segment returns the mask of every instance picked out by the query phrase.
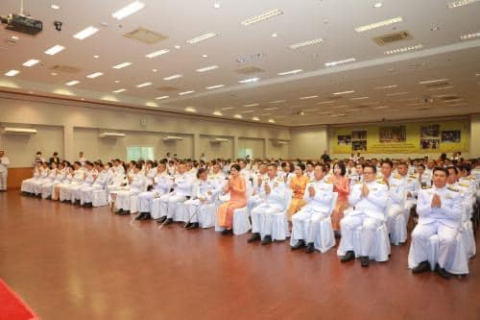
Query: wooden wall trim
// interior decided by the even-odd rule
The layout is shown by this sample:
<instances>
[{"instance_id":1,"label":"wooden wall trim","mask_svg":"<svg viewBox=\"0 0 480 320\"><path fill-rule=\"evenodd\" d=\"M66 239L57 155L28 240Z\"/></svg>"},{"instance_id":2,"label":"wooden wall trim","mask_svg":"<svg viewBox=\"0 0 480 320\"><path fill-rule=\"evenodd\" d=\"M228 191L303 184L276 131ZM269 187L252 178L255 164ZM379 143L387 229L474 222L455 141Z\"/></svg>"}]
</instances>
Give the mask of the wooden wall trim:
<instances>
[{"instance_id":1,"label":"wooden wall trim","mask_svg":"<svg viewBox=\"0 0 480 320\"><path fill-rule=\"evenodd\" d=\"M8 170L7 187L10 189L20 189L23 180L31 178L33 174L33 168L31 167L16 167L14 168L9 168Z\"/></svg>"}]
</instances>

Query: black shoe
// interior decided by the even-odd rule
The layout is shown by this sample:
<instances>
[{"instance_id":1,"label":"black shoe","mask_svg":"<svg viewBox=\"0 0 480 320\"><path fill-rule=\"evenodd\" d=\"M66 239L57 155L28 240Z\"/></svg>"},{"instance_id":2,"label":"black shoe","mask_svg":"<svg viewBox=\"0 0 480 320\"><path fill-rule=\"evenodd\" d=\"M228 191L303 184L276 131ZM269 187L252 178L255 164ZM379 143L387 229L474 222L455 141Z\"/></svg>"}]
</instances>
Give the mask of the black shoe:
<instances>
[{"instance_id":1,"label":"black shoe","mask_svg":"<svg viewBox=\"0 0 480 320\"><path fill-rule=\"evenodd\" d=\"M220 233L223 235L233 235L233 230L229 229L231 230L227 229L225 229Z\"/></svg>"},{"instance_id":2,"label":"black shoe","mask_svg":"<svg viewBox=\"0 0 480 320\"><path fill-rule=\"evenodd\" d=\"M412 273L415 274L423 273L426 272L431 271L431 266L429 262L428 261L424 261L422 262L412 269Z\"/></svg>"},{"instance_id":3,"label":"black shoe","mask_svg":"<svg viewBox=\"0 0 480 320\"><path fill-rule=\"evenodd\" d=\"M271 237L270 235L266 235L262 241L261 240L261 245L268 245L272 243L273 242Z\"/></svg>"},{"instance_id":4,"label":"black shoe","mask_svg":"<svg viewBox=\"0 0 480 320\"><path fill-rule=\"evenodd\" d=\"M309 243L308 242L307 247L306 253L309 254L310 254L315 252L314 243Z\"/></svg>"},{"instance_id":5,"label":"black shoe","mask_svg":"<svg viewBox=\"0 0 480 320\"><path fill-rule=\"evenodd\" d=\"M193 230L199 228L199 223L189 223L186 227L187 230Z\"/></svg>"},{"instance_id":6,"label":"black shoe","mask_svg":"<svg viewBox=\"0 0 480 320\"><path fill-rule=\"evenodd\" d=\"M164 216L156 220L157 223L161 223L165 222L166 219L167 221L167 216Z\"/></svg>"},{"instance_id":7,"label":"black shoe","mask_svg":"<svg viewBox=\"0 0 480 320\"><path fill-rule=\"evenodd\" d=\"M44 199L48 200L52 200L52 198L53 197L49 196Z\"/></svg>"},{"instance_id":8,"label":"black shoe","mask_svg":"<svg viewBox=\"0 0 480 320\"><path fill-rule=\"evenodd\" d=\"M164 224L165 226L168 225L173 224L174 223L173 218L170 218L166 219L166 220Z\"/></svg>"},{"instance_id":9,"label":"black shoe","mask_svg":"<svg viewBox=\"0 0 480 320\"><path fill-rule=\"evenodd\" d=\"M437 264L436 268L436 272L443 278L447 280L449 280L451 278L452 274L448 272L448 271L443 268L442 268Z\"/></svg>"},{"instance_id":10,"label":"black shoe","mask_svg":"<svg viewBox=\"0 0 480 320\"><path fill-rule=\"evenodd\" d=\"M341 237L341 235L340 231L334 231L334 235L335 239L340 239Z\"/></svg>"},{"instance_id":11,"label":"black shoe","mask_svg":"<svg viewBox=\"0 0 480 320\"><path fill-rule=\"evenodd\" d=\"M346 254L339 260L343 263L345 263L355 259L355 255L354 251L347 251Z\"/></svg>"},{"instance_id":12,"label":"black shoe","mask_svg":"<svg viewBox=\"0 0 480 320\"><path fill-rule=\"evenodd\" d=\"M368 256L364 256L360 257L361 266L364 267L368 267L370 263L370 260Z\"/></svg>"},{"instance_id":13,"label":"black shoe","mask_svg":"<svg viewBox=\"0 0 480 320\"><path fill-rule=\"evenodd\" d=\"M251 237L247 240L248 243L252 243L258 241L262 240L261 239L261 237L259 233L253 233Z\"/></svg>"},{"instance_id":14,"label":"black shoe","mask_svg":"<svg viewBox=\"0 0 480 320\"><path fill-rule=\"evenodd\" d=\"M145 214L142 220L151 220L152 219L151 216L149 212L145 212Z\"/></svg>"},{"instance_id":15,"label":"black shoe","mask_svg":"<svg viewBox=\"0 0 480 320\"><path fill-rule=\"evenodd\" d=\"M144 217L146 213L145 212L141 212L135 219L136 220L144 220Z\"/></svg>"},{"instance_id":16,"label":"black shoe","mask_svg":"<svg viewBox=\"0 0 480 320\"><path fill-rule=\"evenodd\" d=\"M94 207L92 206L94 205L90 202L91 203L85 203L85 207L90 208Z\"/></svg>"},{"instance_id":17,"label":"black shoe","mask_svg":"<svg viewBox=\"0 0 480 320\"><path fill-rule=\"evenodd\" d=\"M298 250L302 248L306 245L304 240L298 240L296 244L295 245L291 247L291 250Z\"/></svg>"},{"instance_id":18,"label":"black shoe","mask_svg":"<svg viewBox=\"0 0 480 320\"><path fill-rule=\"evenodd\" d=\"M122 214L123 210L124 209L117 209L119 210L115 211L115 214Z\"/></svg>"},{"instance_id":19,"label":"black shoe","mask_svg":"<svg viewBox=\"0 0 480 320\"><path fill-rule=\"evenodd\" d=\"M404 242L399 242L399 246L405 246L406 245L406 241Z\"/></svg>"}]
</instances>

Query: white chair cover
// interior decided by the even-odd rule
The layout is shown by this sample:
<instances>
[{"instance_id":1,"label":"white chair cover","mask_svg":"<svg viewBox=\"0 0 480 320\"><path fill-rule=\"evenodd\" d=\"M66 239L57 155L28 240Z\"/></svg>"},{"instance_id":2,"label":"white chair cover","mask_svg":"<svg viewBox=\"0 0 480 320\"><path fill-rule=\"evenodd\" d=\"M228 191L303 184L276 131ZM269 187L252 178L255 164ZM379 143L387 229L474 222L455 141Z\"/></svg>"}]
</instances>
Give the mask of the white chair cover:
<instances>
[{"instance_id":1,"label":"white chair cover","mask_svg":"<svg viewBox=\"0 0 480 320\"><path fill-rule=\"evenodd\" d=\"M272 225L271 236L273 241L285 241L290 235L288 220L288 215L287 211L290 206L292 200L292 196L293 192L289 189L285 192L284 203L284 211L271 215L271 217L267 217L263 214L262 219L272 218ZM268 234L270 233L270 230L265 230L265 228L261 228L262 231L261 234L262 239ZM264 224L263 220L261 224Z\"/></svg>"},{"instance_id":2,"label":"white chair cover","mask_svg":"<svg viewBox=\"0 0 480 320\"><path fill-rule=\"evenodd\" d=\"M388 234L387 228L384 222L379 228L378 226L376 233L374 242L369 257L372 260L378 261L380 262L388 260L391 250ZM360 257L361 247L361 236L362 228L361 226L356 229L353 244L356 257ZM344 256L347 250L342 247L342 242L340 242L340 245L336 253L340 256Z\"/></svg>"},{"instance_id":3,"label":"white chair cover","mask_svg":"<svg viewBox=\"0 0 480 320\"><path fill-rule=\"evenodd\" d=\"M215 203L210 203L203 205L199 206L197 213L198 217L198 220L200 227L205 229L214 227L215 225L217 206Z\"/></svg>"},{"instance_id":4,"label":"white chair cover","mask_svg":"<svg viewBox=\"0 0 480 320\"><path fill-rule=\"evenodd\" d=\"M319 252L324 253L330 249L335 246L335 238L333 229L331 221L331 215L334 209L338 198L338 193L333 191L333 196L331 200L328 217L319 221L320 225L317 232L314 236L314 245L315 249L321 251Z\"/></svg>"},{"instance_id":5,"label":"white chair cover","mask_svg":"<svg viewBox=\"0 0 480 320\"><path fill-rule=\"evenodd\" d=\"M187 206L182 202L178 202L177 204L176 202L175 209L173 219L174 221L179 222L183 222L187 223L189 220L189 212Z\"/></svg>"},{"instance_id":6,"label":"white chair cover","mask_svg":"<svg viewBox=\"0 0 480 320\"><path fill-rule=\"evenodd\" d=\"M107 198L107 194L105 190L101 189L97 190L93 190L92 202L92 206L95 207L107 206L108 204Z\"/></svg>"}]
</instances>

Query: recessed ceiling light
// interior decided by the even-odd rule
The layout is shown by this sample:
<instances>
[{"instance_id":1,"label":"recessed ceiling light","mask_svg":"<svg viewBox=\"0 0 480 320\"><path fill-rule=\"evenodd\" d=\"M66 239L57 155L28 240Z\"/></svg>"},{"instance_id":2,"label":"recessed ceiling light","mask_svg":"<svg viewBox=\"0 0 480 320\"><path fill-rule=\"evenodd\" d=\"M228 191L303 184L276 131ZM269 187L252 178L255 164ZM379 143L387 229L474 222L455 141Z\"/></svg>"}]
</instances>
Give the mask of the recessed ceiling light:
<instances>
[{"instance_id":1,"label":"recessed ceiling light","mask_svg":"<svg viewBox=\"0 0 480 320\"><path fill-rule=\"evenodd\" d=\"M421 85L425 85L430 84L441 83L448 82L449 80L445 78L442 78L440 79L427 80L421 81L418 83Z\"/></svg>"},{"instance_id":2,"label":"recessed ceiling light","mask_svg":"<svg viewBox=\"0 0 480 320\"><path fill-rule=\"evenodd\" d=\"M328 101L318 102L317 105L328 104L332 104L336 102L333 100L330 101Z\"/></svg>"},{"instance_id":3,"label":"recessed ceiling light","mask_svg":"<svg viewBox=\"0 0 480 320\"><path fill-rule=\"evenodd\" d=\"M355 28L355 31L359 33L362 32L368 31L386 26L404 21L402 17L397 17L395 18L389 19L382 21L359 27Z\"/></svg>"},{"instance_id":4,"label":"recessed ceiling light","mask_svg":"<svg viewBox=\"0 0 480 320\"><path fill-rule=\"evenodd\" d=\"M83 40L93 35L99 31L99 29L95 27L91 26L88 27L79 32L72 36L75 38L79 40Z\"/></svg>"},{"instance_id":5,"label":"recessed ceiling light","mask_svg":"<svg viewBox=\"0 0 480 320\"><path fill-rule=\"evenodd\" d=\"M95 55L93 56L95 59L99 59L101 57L99 55Z\"/></svg>"},{"instance_id":6,"label":"recessed ceiling light","mask_svg":"<svg viewBox=\"0 0 480 320\"><path fill-rule=\"evenodd\" d=\"M152 69L152 73L153 72L155 73L159 71L156 69Z\"/></svg>"},{"instance_id":7,"label":"recessed ceiling light","mask_svg":"<svg viewBox=\"0 0 480 320\"><path fill-rule=\"evenodd\" d=\"M157 100L163 100L169 98L169 96L160 96L155 98Z\"/></svg>"},{"instance_id":8,"label":"recessed ceiling light","mask_svg":"<svg viewBox=\"0 0 480 320\"><path fill-rule=\"evenodd\" d=\"M286 102L286 100L278 100L269 102L271 104L275 104L282 103Z\"/></svg>"},{"instance_id":9,"label":"recessed ceiling light","mask_svg":"<svg viewBox=\"0 0 480 320\"><path fill-rule=\"evenodd\" d=\"M182 47L179 45L175 45L174 47L175 49L179 49Z\"/></svg>"},{"instance_id":10,"label":"recessed ceiling light","mask_svg":"<svg viewBox=\"0 0 480 320\"><path fill-rule=\"evenodd\" d=\"M271 37L274 38L278 37L278 34L277 33L273 33L272 32Z\"/></svg>"},{"instance_id":11,"label":"recessed ceiling light","mask_svg":"<svg viewBox=\"0 0 480 320\"><path fill-rule=\"evenodd\" d=\"M226 107L222 108L222 110L231 110L235 108L233 107Z\"/></svg>"},{"instance_id":12,"label":"recessed ceiling light","mask_svg":"<svg viewBox=\"0 0 480 320\"><path fill-rule=\"evenodd\" d=\"M223 116L223 113L219 111L215 111L214 110L213 115L218 116Z\"/></svg>"},{"instance_id":13,"label":"recessed ceiling light","mask_svg":"<svg viewBox=\"0 0 480 320\"><path fill-rule=\"evenodd\" d=\"M121 69L129 66L133 64L130 62L125 62L120 64L119 64L112 67L112 68L117 69Z\"/></svg>"},{"instance_id":14,"label":"recessed ceiling light","mask_svg":"<svg viewBox=\"0 0 480 320\"><path fill-rule=\"evenodd\" d=\"M214 8L217 9L221 8L221 4L217 2L216 1L213 5Z\"/></svg>"},{"instance_id":15,"label":"recessed ceiling light","mask_svg":"<svg viewBox=\"0 0 480 320\"><path fill-rule=\"evenodd\" d=\"M31 59L29 60L24 63L23 62L23 66L28 67L30 67L34 66L40 62L40 60L35 59Z\"/></svg>"},{"instance_id":16,"label":"recessed ceiling light","mask_svg":"<svg viewBox=\"0 0 480 320\"><path fill-rule=\"evenodd\" d=\"M358 97L349 99L352 101L363 100L369 99L369 97L365 96L361 97Z\"/></svg>"},{"instance_id":17,"label":"recessed ceiling light","mask_svg":"<svg viewBox=\"0 0 480 320\"><path fill-rule=\"evenodd\" d=\"M252 113L255 111L253 110L246 110L239 112L243 114L248 113Z\"/></svg>"},{"instance_id":18,"label":"recessed ceiling light","mask_svg":"<svg viewBox=\"0 0 480 320\"><path fill-rule=\"evenodd\" d=\"M66 48L60 45L56 45L54 46L49 49L45 51L45 54L49 55L53 55L52 56L60 52Z\"/></svg>"},{"instance_id":19,"label":"recessed ceiling light","mask_svg":"<svg viewBox=\"0 0 480 320\"><path fill-rule=\"evenodd\" d=\"M164 49L156 51L155 51L146 55L147 58L153 58L167 53L170 52L168 49Z\"/></svg>"},{"instance_id":20,"label":"recessed ceiling light","mask_svg":"<svg viewBox=\"0 0 480 320\"><path fill-rule=\"evenodd\" d=\"M89 75L87 75L88 78L93 79L101 76L104 74L101 72L95 72L97 73L93 73Z\"/></svg>"},{"instance_id":21,"label":"recessed ceiling light","mask_svg":"<svg viewBox=\"0 0 480 320\"><path fill-rule=\"evenodd\" d=\"M57 76L58 74L54 72L50 73L51 76Z\"/></svg>"},{"instance_id":22,"label":"recessed ceiling light","mask_svg":"<svg viewBox=\"0 0 480 320\"><path fill-rule=\"evenodd\" d=\"M193 107L186 107L185 110L187 112L195 113L198 111Z\"/></svg>"},{"instance_id":23,"label":"recessed ceiling light","mask_svg":"<svg viewBox=\"0 0 480 320\"><path fill-rule=\"evenodd\" d=\"M268 122L271 123L275 123L275 120L273 119L269 119Z\"/></svg>"},{"instance_id":24,"label":"recessed ceiling light","mask_svg":"<svg viewBox=\"0 0 480 320\"><path fill-rule=\"evenodd\" d=\"M81 82L77 80L73 80L66 83L67 86L73 86Z\"/></svg>"},{"instance_id":25,"label":"recessed ceiling light","mask_svg":"<svg viewBox=\"0 0 480 320\"><path fill-rule=\"evenodd\" d=\"M222 84L218 84L220 85L215 85L207 87L206 88L207 90L211 90L221 88L226 86Z\"/></svg>"},{"instance_id":26,"label":"recessed ceiling light","mask_svg":"<svg viewBox=\"0 0 480 320\"><path fill-rule=\"evenodd\" d=\"M260 80L260 78L256 77L254 78L245 79L238 82L243 84L247 83L251 83L256 82Z\"/></svg>"},{"instance_id":27,"label":"recessed ceiling light","mask_svg":"<svg viewBox=\"0 0 480 320\"><path fill-rule=\"evenodd\" d=\"M204 58L208 58L208 55L207 54L203 54L202 57Z\"/></svg>"},{"instance_id":28,"label":"recessed ceiling light","mask_svg":"<svg viewBox=\"0 0 480 320\"><path fill-rule=\"evenodd\" d=\"M445 90L453 88L455 86L440 86L442 87L438 87L428 88L428 90L433 91L441 90Z\"/></svg>"},{"instance_id":29,"label":"recessed ceiling light","mask_svg":"<svg viewBox=\"0 0 480 320\"><path fill-rule=\"evenodd\" d=\"M190 90L188 91L180 92L179 95L181 96L190 94L196 92L194 90Z\"/></svg>"},{"instance_id":30,"label":"recessed ceiling light","mask_svg":"<svg viewBox=\"0 0 480 320\"><path fill-rule=\"evenodd\" d=\"M17 36L11 36L11 39L15 41L18 41L20 38Z\"/></svg>"},{"instance_id":31,"label":"recessed ceiling light","mask_svg":"<svg viewBox=\"0 0 480 320\"><path fill-rule=\"evenodd\" d=\"M116 83L120 83L120 80L115 80L114 82Z\"/></svg>"},{"instance_id":32,"label":"recessed ceiling light","mask_svg":"<svg viewBox=\"0 0 480 320\"><path fill-rule=\"evenodd\" d=\"M347 90L349 91L345 91L333 93L333 95L342 95L351 94L355 92L354 90Z\"/></svg>"},{"instance_id":33,"label":"recessed ceiling light","mask_svg":"<svg viewBox=\"0 0 480 320\"><path fill-rule=\"evenodd\" d=\"M163 80L168 81L176 79L183 77L184 76L180 74L177 74L163 78Z\"/></svg>"},{"instance_id":34,"label":"recessed ceiling light","mask_svg":"<svg viewBox=\"0 0 480 320\"><path fill-rule=\"evenodd\" d=\"M144 82L146 83L142 83L135 86L138 88L143 88L149 86L153 85L152 84L152 82Z\"/></svg>"},{"instance_id":35,"label":"recessed ceiling light","mask_svg":"<svg viewBox=\"0 0 480 320\"><path fill-rule=\"evenodd\" d=\"M479 1L480 1L480 0L456 0L458 1L453 1L448 4L448 8L452 9L464 6L475 3Z\"/></svg>"},{"instance_id":36,"label":"recessed ceiling light","mask_svg":"<svg viewBox=\"0 0 480 320\"><path fill-rule=\"evenodd\" d=\"M244 26L248 26L259 22L264 21L279 15L283 14L283 12L282 11L278 9L274 9L274 10L269 11L254 17L248 19L241 22L242 25Z\"/></svg>"},{"instance_id":37,"label":"recessed ceiling light","mask_svg":"<svg viewBox=\"0 0 480 320\"><path fill-rule=\"evenodd\" d=\"M113 91L113 93L119 93L124 92L127 90L123 88L122 89L118 89Z\"/></svg>"},{"instance_id":38,"label":"recessed ceiling light","mask_svg":"<svg viewBox=\"0 0 480 320\"><path fill-rule=\"evenodd\" d=\"M395 92L397 93L392 93L386 94L387 97L398 96L408 94L408 92Z\"/></svg>"},{"instance_id":39,"label":"recessed ceiling light","mask_svg":"<svg viewBox=\"0 0 480 320\"><path fill-rule=\"evenodd\" d=\"M311 95L313 96L308 96L300 97L299 100L305 100L314 99L320 97L317 95Z\"/></svg>"},{"instance_id":40,"label":"recessed ceiling light","mask_svg":"<svg viewBox=\"0 0 480 320\"><path fill-rule=\"evenodd\" d=\"M52 3L51 6L51 8L55 10L59 10L61 8L60 5L56 4L57 3Z\"/></svg>"},{"instance_id":41,"label":"recessed ceiling light","mask_svg":"<svg viewBox=\"0 0 480 320\"><path fill-rule=\"evenodd\" d=\"M383 86L375 87L375 89L380 90L389 89L396 88L399 86L395 84L393 85L387 85Z\"/></svg>"},{"instance_id":42,"label":"recessed ceiling light","mask_svg":"<svg viewBox=\"0 0 480 320\"><path fill-rule=\"evenodd\" d=\"M480 37L480 32L477 32L475 33L466 34L459 37L461 38L459 39L463 40L467 40L474 39Z\"/></svg>"},{"instance_id":43,"label":"recessed ceiling light","mask_svg":"<svg viewBox=\"0 0 480 320\"><path fill-rule=\"evenodd\" d=\"M112 17L118 20L121 20L137 12L145 7L144 3L140 1L134 1L128 5L116 11L112 14Z\"/></svg>"},{"instance_id":44,"label":"recessed ceiling light","mask_svg":"<svg viewBox=\"0 0 480 320\"><path fill-rule=\"evenodd\" d=\"M12 70L9 71L4 74L6 75L4 76L13 77L19 74L20 72L20 71L12 69Z\"/></svg>"},{"instance_id":45,"label":"recessed ceiling light","mask_svg":"<svg viewBox=\"0 0 480 320\"><path fill-rule=\"evenodd\" d=\"M374 4L374 8L379 8L383 7L383 3L382 2L378 2Z\"/></svg>"},{"instance_id":46,"label":"recessed ceiling light","mask_svg":"<svg viewBox=\"0 0 480 320\"><path fill-rule=\"evenodd\" d=\"M264 111L271 111L276 110L279 108L277 107L268 107L270 108L265 108Z\"/></svg>"},{"instance_id":47,"label":"recessed ceiling light","mask_svg":"<svg viewBox=\"0 0 480 320\"><path fill-rule=\"evenodd\" d=\"M334 67L348 63L357 61L356 60L357 59L353 58L354 57L342 60L329 62L325 63L325 66L328 67Z\"/></svg>"},{"instance_id":48,"label":"recessed ceiling light","mask_svg":"<svg viewBox=\"0 0 480 320\"><path fill-rule=\"evenodd\" d=\"M260 121L260 118L255 116L256 117L252 117L252 120L255 121Z\"/></svg>"},{"instance_id":49,"label":"recessed ceiling light","mask_svg":"<svg viewBox=\"0 0 480 320\"><path fill-rule=\"evenodd\" d=\"M186 42L190 44L195 44L206 40L217 36L219 34L212 32L210 32L188 40Z\"/></svg>"},{"instance_id":50,"label":"recessed ceiling light","mask_svg":"<svg viewBox=\"0 0 480 320\"><path fill-rule=\"evenodd\" d=\"M277 75L281 76L294 74L299 73L304 71L301 69L296 69L294 70L287 71L285 72L277 73Z\"/></svg>"},{"instance_id":51,"label":"recessed ceiling light","mask_svg":"<svg viewBox=\"0 0 480 320\"><path fill-rule=\"evenodd\" d=\"M242 119L244 117L240 114L236 114L235 113L234 118L238 119Z\"/></svg>"},{"instance_id":52,"label":"recessed ceiling light","mask_svg":"<svg viewBox=\"0 0 480 320\"><path fill-rule=\"evenodd\" d=\"M250 104L245 104L244 107L253 107L261 105L258 103L252 103Z\"/></svg>"},{"instance_id":53,"label":"recessed ceiling light","mask_svg":"<svg viewBox=\"0 0 480 320\"><path fill-rule=\"evenodd\" d=\"M373 109L378 109L376 110L381 109L385 109L390 107L388 106L376 106L378 107L374 107Z\"/></svg>"},{"instance_id":54,"label":"recessed ceiling light","mask_svg":"<svg viewBox=\"0 0 480 320\"><path fill-rule=\"evenodd\" d=\"M216 65L211 65L213 66L209 66L197 69L196 71L201 73L204 72L205 72L217 69L219 67Z\"/></svg>"},{"instance_id":55,"label":"recessed ceiling light","mask_svg":"<svg viewBox=\"0 0 480 320\"><path fill-rule=\"evenodd\" d=\"M411 46L406 46L404 47L391 50L388 50L384 52L385 55L389 55L393 54L409 52L410 51L419 50L423 48L423 45L421 44L417 44L419 45Z\"/></svg>"},{"instance_id":56,"label":"recessed ceiling light","mask_svg":"<svg viewBox=\"0 0 480 320\"><path fill-rule=\"evenodd\" d=\"M297 49L303 47L312 45L319 44L323 42L323 39L321 38L315 38L317 39L313 39L298 43L294 44L289 46L290 49Z\"/></svg>"}]
</instances>

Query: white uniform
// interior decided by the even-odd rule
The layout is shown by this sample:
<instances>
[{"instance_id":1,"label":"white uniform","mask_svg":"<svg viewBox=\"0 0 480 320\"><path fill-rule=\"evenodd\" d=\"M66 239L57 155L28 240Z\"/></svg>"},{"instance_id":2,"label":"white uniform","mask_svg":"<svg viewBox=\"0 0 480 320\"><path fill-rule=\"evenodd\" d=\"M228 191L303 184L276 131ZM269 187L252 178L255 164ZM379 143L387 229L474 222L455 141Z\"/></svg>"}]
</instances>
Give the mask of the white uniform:
<instances>
[{"instance_id":1,"label":"white uniform","mask_svg":"<svg viewBox=\"0 0 480 320\"><path fill-rule=\"evenodd\" d=\"M168 194L170 190L172 182L171 183L171 178L166 171L156 175L153 180L153 185L150 191L143 192L138 195L138 208L140 213L150 212L152 218L155 219L161 218L158 216L159 210L159 201L153 201L163 195Z\"/></svg>"},{"instance_id":2,"label":"white uniform","mask_svg":"<svg viewBox=\"0 0 480 320\"><path fill-rule=\"evenodd\" d=\"M92 204L93 198L93 192L96 190L105 190L107 186L109 175L107 171L106 170L102 170L96 177L94 183L90 186L82 187L80 190L80 202L82 205L85 204Z\"/></svg>"},{"instance_id":3,"label":"white uniform","mask_svg":"<svg viewBox=\"0 0 480 320\"><path fill-rule=\"evenodd\" d=\"M412 233L412 243L410 248L409 263L410 269L418 266L421 262L428 261L428 253L430 249L430 236L437 234L439 239L438 265L450 272L453 263L456 243L456 239L462 218L462 199L460 193L450 188L444 187L439 189L434 186L430 189L422 190L419 193L417 205L417 211L419 218L418 223ZM441 201L441 208L432 208L431 204L434 194L440 195Z\"/></svg>"},{"instance_id":4,"label":"white uniform","mask_svg":"<svg viewBox=\"0 0 480 320\"><path fill-rule=\"evenodd\" d=\"M71 201L72 199L72 195L73 191L79 188L82 184L84 180L85 174L85 170L81 168L80 168L73 173L73 177L70 184L63 184L59 186L60 191L59 194L59 200L62 201Z\"/></svg>"},{"instance_id":5,"label":"white uniform","mask_svg":"<svg viewBox=\"0 0 480 320\"><path fill-rule=\"evenodd\" d=\"M23 180L21 186L21 192L23 192L28 194L32 194L33 192L33 182L39 179L40 179L41 173L41 168L40 168L36 166L33 171L33 177L29 179Z\"/></svg>"},{"instance_id":6,"label":"white uniform","mask_svg":"<svg viewBox=\"0 0 480 320\"><path fill-rule=\"evenodd\" d=\"M353 206L353 210L349 212L345 211L345 217L340 221L342 236L338 252L354 251L353 241L355 232L358 227L362 226L362 230L360 238L362 252L356 254L365 257L369 256L371 252L376 230L385 222L385 208L387 204L388 194L387 186L380 182L374 181L365 184L369 191L368 196L362 198L361 191L364 183L356 184L348 197L349 203Z\"/></svg>"},{"instance_id":7,"label":"white uniform","mask_svg":"<svg viewBox=\"0 0 480 320\"><path fill-rule=\"evenodd\" d=\"M191 195L193 183L193 179L191 175L187 173L176 175L174 179L173 188L174 188L173 192L163 195L159 199L160 204L159 209L159 217L166 217L170 219L174 217L175 210L177 203L181 202L185 202Z\"/></svg>"},{"instance_id":8,"label":"white uniform","mask_svg":"<svg viewBox=\"0 0 480 320\"><path fill-rule=\"evenodd\" d=\"M74 203L78 200L82 205L81 200L81 190L84 189L91 187L95 180L95 175L96 177L97 171L94 169L90 170L88 170L84 171L84 179L82 182L82 184L72 189L72 193L71 202Z\"/></svg>"},{"instance_id":9,"label":"white uniform","mask_svg":"<svg viewBox=\"0 0 480 320\"><path fill-rule=\"evenodd\" d=\"M271 180L268 176L264 178L258 191L260 202L251 212L252 226L252 233L258 233L271 236L272 234L272 223L273 219L272 215L286 210L286 205L285 196L287 188L282 177L275 177ZM267 184L270 188L270 194L266 194L265 187Z\"/></svg>"},{"instance_id":10,"label":"white uniform","mask_svg":"<svg viewBox=\"0 0 480 320\"><path fill-rule=\"evenodd\" d=\"M299 240L303 240L309 243L313 242L314 235L318 232L319 222L330 214L332 197L333 197L333 184L324 178L324 179L317 181L313 181L308 184L304 194L304 200L306 201L306 205L292 217L292 236L291 243L294 244ZM315 193L314 197L310 197L309 189L312 185L315 189Z\"/></svg>"},{"instance_id":11,"label":"white uniform","mask_svg":"<svg viewBox=\"0 0 480 320\"><path fill-rule=\"evenodd\" d=\"M129 189L120 191L117 192L117 196L115 202L115 206L117 210L130 211L130 205L131 197L139 194L145 190L147 181L144 174L140 173L133 174L131 182L129 185Z\"/></svg>"},{"instance_id":12,"label":"white uniform","mask_svg":"<svg viewBox=\"0 0 480 320\"><path fill-rule=\"evenodd\" d=\"M392 244L397 245L400 243L405 243L407 239L407 210L406 206L407 184L407 177L403 177L398 174L392 174L388 179L388 191L387 214L387 227Z\"/></svg>"},{"instance_id":13,"label":"white uniform","mask_svg":"<svg viewBox=\"0 0 480 320\"><path fill-rule=\"evenodd\" d=\"M7 188L8 166L10 165L10 161L9 160L6 156L2 156L1 158L0 156L0 191L5 191L8 189Z\"/></svg>"},{"instance_id":14,"label":"white uniform","mask_svg":"<svg viewBox=\"0 0 480 320\"><path fill-rule=\"evenodd\" d=\"M219 193L220 188L214 176L209 177L205 180L196 180L193 185L192 194L192 198L184 202L185 205L189 214L189 222L194 223L198 223L203 226L203 219L204 215L200 215L201 207L211 203L215 201L215 196Z\"/></svg>"},{"instance_id":15,"label":"white uniform","mask_svg":"<svg viewBox=\"0 0 480 320\"><path fill-rule=\"evenodd\" d=\"M53 188L57 185L61 184L65 178L66 174L66 170L65 168L60 170L56 169L56 174L54 179L52 182L48 182L42 185L42 199L46 199L51 197L53 193Z\"/></svg>"},{"instance_id":16,"label":"white uniform","mask_svg":"<svg viewBox=\"0 0 480 320\"><path fill-rule=\"evenodd\" d=\"M44 173L44 177L41 178L43 179L38 180L34 183L33 190L36 196L42 195L43 186L47 184L47 185L53 182L55 179L57 173L57 169L46 169L48 170Z\"/></svg>"}]
</instances>

